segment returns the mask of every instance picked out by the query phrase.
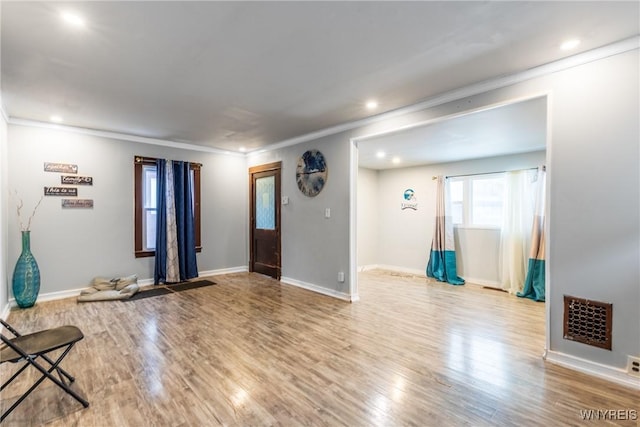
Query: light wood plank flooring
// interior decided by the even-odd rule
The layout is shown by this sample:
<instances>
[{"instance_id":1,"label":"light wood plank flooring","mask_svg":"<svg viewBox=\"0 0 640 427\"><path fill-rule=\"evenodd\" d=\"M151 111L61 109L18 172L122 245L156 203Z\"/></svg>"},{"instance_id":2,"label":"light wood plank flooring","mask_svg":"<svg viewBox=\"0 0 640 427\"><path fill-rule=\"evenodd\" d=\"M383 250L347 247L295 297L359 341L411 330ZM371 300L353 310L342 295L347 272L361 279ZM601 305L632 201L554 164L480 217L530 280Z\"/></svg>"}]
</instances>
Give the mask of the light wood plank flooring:
<instances>
[{"instance_id":1,"label":"light wood plank flooring","mask_svg":"<svg viewBox=\"0 0 640 427\"><path fill-rule=\"evenodd\" d=\"M637 420L584 422L579 411L595 409L640 410L638 392L549 364L540 359L544 344L544 305L475 286L456 287L415 277L379 272L360 273L360 302L351 304L280 283L262 276L244 273L212 277L218 285L130 302L103 302L78 304L72 299L41 303L31 309L11 311L8 321L24 332L65 324L76 324L86 335L62 365L78 377L74 387L91 402L87 410L47 380L6 419L4 425L109 426L295 426L299 425L354 426L481 426L638 425ZM5 410L37 376L30 368L29 374L1 393L0 406ZM13 364L2 364L0 374L5 379L15 370Z\"/></svg>"}]
</instances>

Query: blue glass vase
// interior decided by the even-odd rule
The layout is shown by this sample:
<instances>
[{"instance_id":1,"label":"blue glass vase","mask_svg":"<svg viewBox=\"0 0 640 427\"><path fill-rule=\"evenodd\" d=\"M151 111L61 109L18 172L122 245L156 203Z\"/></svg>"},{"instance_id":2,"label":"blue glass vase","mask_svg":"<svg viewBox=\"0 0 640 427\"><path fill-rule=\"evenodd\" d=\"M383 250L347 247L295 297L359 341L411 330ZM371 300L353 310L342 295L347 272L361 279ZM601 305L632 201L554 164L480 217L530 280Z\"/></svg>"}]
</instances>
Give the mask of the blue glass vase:
<instances>
[{"instance_id":1,"label":"blue glass vase","mask_svg":"<svg viewBox=\"0 0 640 427\"><path fill-rule=\"evenodd\" d=\"M35 304L40 288L40 272L36 261L30 249L30 231L22 231L22 251L15 266L12 279L12 289L17 305L21 308L26 308L31 307Z\"/></svg>"}]
</instances>

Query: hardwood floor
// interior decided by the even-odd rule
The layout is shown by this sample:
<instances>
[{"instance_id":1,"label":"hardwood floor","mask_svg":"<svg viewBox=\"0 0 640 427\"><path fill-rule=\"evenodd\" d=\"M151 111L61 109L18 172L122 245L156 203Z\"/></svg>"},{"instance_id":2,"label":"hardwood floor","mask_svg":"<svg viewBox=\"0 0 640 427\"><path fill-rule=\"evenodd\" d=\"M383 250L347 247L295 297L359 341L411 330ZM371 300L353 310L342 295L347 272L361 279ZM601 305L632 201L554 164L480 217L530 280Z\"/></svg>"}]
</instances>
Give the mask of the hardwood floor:
<instances>
[{"instance_id":1,"label":"hardwood floor","mask_svg":"<svg viewBox=\"0 0 640 427\"><path fill-rule=\"evenodd\" d=\"M473 286L458 287L380 271L360 273L360 302L352 304L279 283L268 278L247 273L216 276L217 285L130 302L102 302L78 304L72 299L41 303L31 309L11 311L8 321L23 333L70 323L82 328L85 337L67 357L63 366L78 378L74 387L91 402L87 410L49 381L40 385L5 421L6 426L39 425L72 426L295 426L299 425L354 426L480 426L593 425L581 418L581 410L623 410L631 418L640 409L638 392L546 363L540 358L544 345L544 304ZM5 410L37 377L33 370L1 393L0 406ZM598 424L638 425L638 420L599 420ZM0 374L5 379L16 369L12 364L2 364Z\"/></svg>"}]
</instances>

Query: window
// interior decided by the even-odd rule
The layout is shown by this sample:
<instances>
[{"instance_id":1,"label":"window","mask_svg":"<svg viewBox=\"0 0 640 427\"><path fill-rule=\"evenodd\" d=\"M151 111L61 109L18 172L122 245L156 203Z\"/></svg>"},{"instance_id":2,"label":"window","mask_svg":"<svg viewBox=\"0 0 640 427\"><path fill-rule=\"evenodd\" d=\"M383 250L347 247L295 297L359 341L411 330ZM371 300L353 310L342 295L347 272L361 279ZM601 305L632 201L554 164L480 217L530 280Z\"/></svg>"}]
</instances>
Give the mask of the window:
<instances>
[{"instance_id":1,"label":"window","mask_svg":"<svg viewBox=\"0 0 640 427\"><path fill-rule=\"evenodd\" d=\"M502 226L504 190L504 176L497 177L491 176L484 176L471 179L472 188L471 197L472 202L471 215L471 223L475 226L482 226L489 225L498 227Z\"/></svg>"},{"instance_id":2,"label":"window","mask_svg":"<svg viewBox=\"0 0 640 427\"><path fill-rule=\"evenodd\" d=\"M142 199L143 209L142 222L143 244L142 249L146 251L155 251L157 206L156 181L157 173L156 166L147 165L143 165L142 178L143 182L142 186L143 190L143 201Z\"/></svg>"},{"instance_id":3,"label":"window","mask_svg":"<svg viewBox=\"0 0 640 427\"><path fill-rule=\"evenodd\" d=\"M504 194L505 186L503 173L497 174L478 175L454 178L449 179L449 203L451 207L452 224L466 227L502 227Z\"/></svg>"},{"instance_id":4,"label":"window","mask_svg":"<svg viewBox=\"0 0 640 427\"><path fill-rule=\"evenodd\" d=\"M157 176L156 159L136 156L134 160L135 190L135 234L134 238L135 248L135 257L147 257L155 255L157 204L156 190ZM200 186L200 165L192 163L191 170L193 210L195 219L196 247L197 252L201 252L201 241Z\"/></svg>"}]
</instances>

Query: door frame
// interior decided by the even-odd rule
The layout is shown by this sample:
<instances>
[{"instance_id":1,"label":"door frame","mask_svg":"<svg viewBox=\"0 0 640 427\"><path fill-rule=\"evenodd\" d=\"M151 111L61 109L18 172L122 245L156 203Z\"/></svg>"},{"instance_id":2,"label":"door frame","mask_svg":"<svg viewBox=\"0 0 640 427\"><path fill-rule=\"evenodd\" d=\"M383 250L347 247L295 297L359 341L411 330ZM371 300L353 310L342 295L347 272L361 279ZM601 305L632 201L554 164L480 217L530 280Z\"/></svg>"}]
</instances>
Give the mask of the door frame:
<instances>
[{"instance_id":1,"label":"door frame","mask_svg":"<svg viewBox=\"0 0 640 427\"><path fill-rule=\"evenodd\" d=\"M280 281L282 264L281 247L281 205L280 201L281 193L281 176L282 162L278 161L249 168L249 208L250 230L249 234L250 240L249 247L250 251L249 256L249 271L254 272L254 242L255 220L255 201L254 174L274 171L277 172L275 181L276 185L274 198L277 242L277 275L276 279Z\"/></svg>"}]
</instances>

